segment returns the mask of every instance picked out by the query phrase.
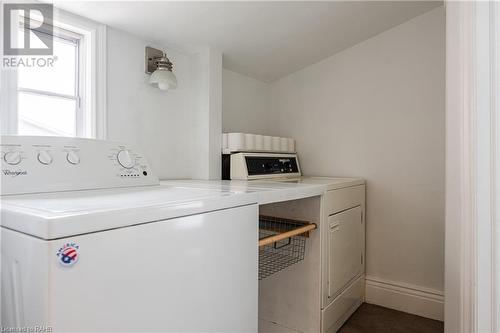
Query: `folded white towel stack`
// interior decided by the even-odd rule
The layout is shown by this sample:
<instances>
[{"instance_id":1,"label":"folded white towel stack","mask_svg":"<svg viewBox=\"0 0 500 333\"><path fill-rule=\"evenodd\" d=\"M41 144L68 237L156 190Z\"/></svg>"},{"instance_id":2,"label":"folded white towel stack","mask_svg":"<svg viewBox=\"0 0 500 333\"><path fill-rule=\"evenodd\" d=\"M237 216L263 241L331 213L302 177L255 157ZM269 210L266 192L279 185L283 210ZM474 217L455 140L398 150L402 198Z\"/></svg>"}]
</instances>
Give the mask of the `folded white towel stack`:
<instances>
[{"instance_id":1,"label":"folded white towel stack","mask_svg":"<svg viewBox=\"0 0 500 333\"><path fill-rule=\"evenodd\" d=\"M234 152L270 152L291 153L295 153L295 140L291 138L286 138L245 133L222 133L222 149L223 153L228 154Z\"/></svg>"}]
</instances>

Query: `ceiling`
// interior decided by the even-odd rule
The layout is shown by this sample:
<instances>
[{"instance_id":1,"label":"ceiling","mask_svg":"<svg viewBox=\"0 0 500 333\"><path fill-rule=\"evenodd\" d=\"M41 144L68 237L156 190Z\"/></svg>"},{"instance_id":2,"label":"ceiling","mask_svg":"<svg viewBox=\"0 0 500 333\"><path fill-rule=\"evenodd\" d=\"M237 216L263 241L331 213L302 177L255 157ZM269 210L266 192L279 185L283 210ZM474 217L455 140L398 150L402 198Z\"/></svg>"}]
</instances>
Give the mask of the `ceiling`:
<instances>
[{"instance_id":1,"label":"ceiling","mask_svg":"<svg viewBox=\"0 0 500 333\"><path fill-rule=\"evenodd\" d=\"M188 52L192 52L204 46L212 46L223 52L223 67L266 82L273 81L287 75L380 33L390 28L441 5L443 1L389 1L385 2L371 1L329 2L294 1L262 2L251 1L241 2L157 2L111 1L107 2L55 1L55 5L66 10L128 32L150 42L171 47Z\"/></svg>"}]
</instances>

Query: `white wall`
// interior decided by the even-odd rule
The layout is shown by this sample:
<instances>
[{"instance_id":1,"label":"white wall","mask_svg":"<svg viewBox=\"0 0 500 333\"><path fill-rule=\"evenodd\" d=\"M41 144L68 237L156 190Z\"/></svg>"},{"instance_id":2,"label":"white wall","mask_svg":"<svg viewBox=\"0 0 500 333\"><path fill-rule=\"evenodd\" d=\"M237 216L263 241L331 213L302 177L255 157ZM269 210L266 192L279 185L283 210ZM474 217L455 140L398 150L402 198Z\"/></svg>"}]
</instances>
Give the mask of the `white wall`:
<instances>
[{"instance_id":1,"label":"white wall","mask_svg":"<svg viewBox=\"0 0 500 333\"><path fill-rule=\"evenodd\" d=\"M444 71L445 67L444 10L440 7L333 56L273 83L272 88L274 105L272 122L278 135L296 137L303 172L312 175L359 176L367 179L367 275L388 281L402 282L430 289L442 294L444 277L444 188L445 90Z\"/></svg>"},{"instance_id":2,"label":"white wall","mask_svg":"<svg viewBox=\"0 0 500 333\"><path fill-rule=\"evenodd\" d=\"M194 91L193 100L194 107L193 112L192 123L188 131L191 135L191 178L200 179L220 179L221 173L221 144L222 122L222 54L214 49L206 48L199 53L191 56L192 65L193 93Z\"/></svg>"},{"instance_id":3,"label":"white wall","mask_svg":"<svg viewBox=\"0 0 500 333\"><path fill-rule=\"evenodd\" d=\"M215 156L213 150L220 146L221 101L220 92L221 80L207 74L215 72L220 76L222 55L211 53L212 64L208 63L209 52L195 55L181 53L161 46L151 44L125 32L112 28L108 28L107 37L107 139L138 143L161 178L215 178L220 175L220 165L214 162L213 156L219 157L220 147ZM152 46L164 50L174 65L173 69L178 81L178 88L167 92L162 91L148 83L150 76L144 73L144 58L145 46ZM218 124L209 123L210 116L218 120ZM217 142L211 139L217 130ZM211 143L210 148L204 146L207 141ZM218 103L216 97L219 93Z\"/></svg>"},{"instance_id":4,"label":"white wall","mask_svg":"<svg viewBox=\"0 0 500 333\"><path fill-rule=\"evenodd\" d=\"M223 68L222 74L223 118L222 128L224 132L241 132L263 134L271 134L272 126L268 123L269 116L270 88L269 84Z\"/></svg>"}]
</instances>

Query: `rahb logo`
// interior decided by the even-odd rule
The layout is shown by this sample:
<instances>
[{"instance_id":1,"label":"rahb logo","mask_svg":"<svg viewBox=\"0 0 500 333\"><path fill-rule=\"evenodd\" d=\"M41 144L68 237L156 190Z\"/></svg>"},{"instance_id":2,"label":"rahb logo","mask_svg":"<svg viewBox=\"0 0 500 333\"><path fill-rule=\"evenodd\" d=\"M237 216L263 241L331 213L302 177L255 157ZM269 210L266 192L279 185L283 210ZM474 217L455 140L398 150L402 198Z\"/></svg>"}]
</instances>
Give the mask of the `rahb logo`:
<instances>
[{"instance_id":1,"label":"rahb logo","mask_svg":"<svg viewBox=\"0 0 500 333\"><path fill-rule=\"evenodd\" d=\"M53 55L53 5L41 3L3 3L3 50L4 56L49 56Z\"/></svg>"}]
</instances>

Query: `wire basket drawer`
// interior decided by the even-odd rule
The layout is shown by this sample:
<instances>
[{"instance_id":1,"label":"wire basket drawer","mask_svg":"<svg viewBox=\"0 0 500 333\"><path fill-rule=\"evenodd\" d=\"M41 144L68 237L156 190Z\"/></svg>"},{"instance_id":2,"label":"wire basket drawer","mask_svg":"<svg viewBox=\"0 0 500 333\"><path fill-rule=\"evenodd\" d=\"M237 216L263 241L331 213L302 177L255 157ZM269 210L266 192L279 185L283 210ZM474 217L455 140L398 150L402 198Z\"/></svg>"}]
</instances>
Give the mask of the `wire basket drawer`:
<instances>
[{"instance_id":1,"label":"wire basket drawer","mask_svg":"<svg viewBox=\"0 0 500 333\"><path fill-rule=\"evenodd\" d=\"M292 265L304 259L306 239L309 237L309 231L316 229L316 224L308 222L261 215L259 218L259 280L263 279Z\"/></svg>"}]
</instances>

